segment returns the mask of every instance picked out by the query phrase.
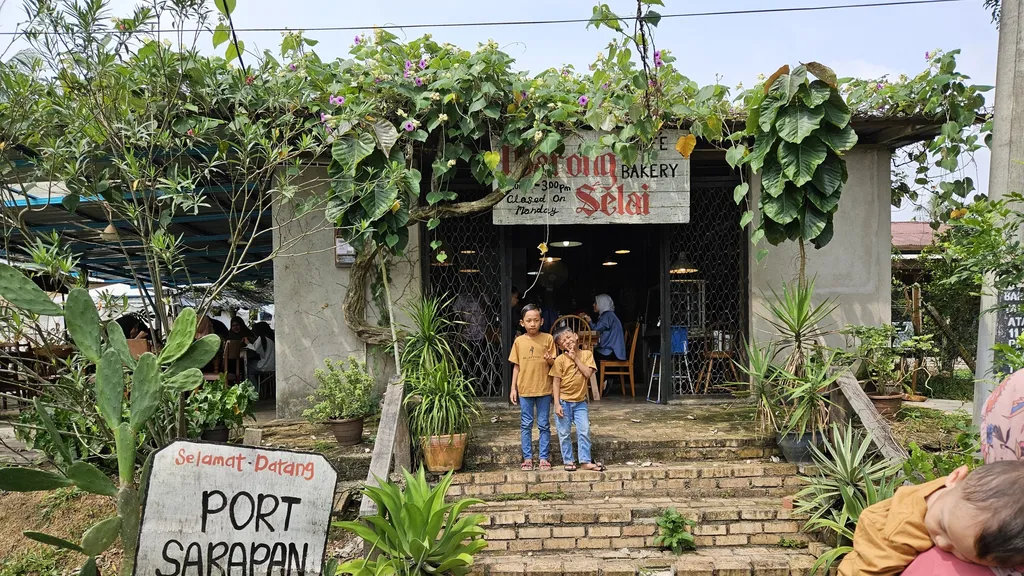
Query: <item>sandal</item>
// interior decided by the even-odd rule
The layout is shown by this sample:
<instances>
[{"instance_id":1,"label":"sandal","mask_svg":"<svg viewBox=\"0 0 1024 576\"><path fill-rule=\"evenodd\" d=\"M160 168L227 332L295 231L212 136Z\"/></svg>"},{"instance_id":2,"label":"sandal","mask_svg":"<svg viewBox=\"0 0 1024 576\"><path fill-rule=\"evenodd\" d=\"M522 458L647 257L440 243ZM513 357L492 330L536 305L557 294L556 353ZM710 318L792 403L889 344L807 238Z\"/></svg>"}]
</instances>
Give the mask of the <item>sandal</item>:
<instances>
[{"instance_id":1,"label":"sandal","mask_svg":"<svg viewBox=\"0 0 1024 576\"><path fill-rule=\"evenodd\" d=\"M521 470L526 471L530 471L534 470L534 466L532 460L524 460L522 464L521 465Z\"/></svg>"},{"instance_id":2,"label":"sandal","mask_svg":"<svg viewBox=\"0 0 1024 576\"><path fill-rule=\"evenodd\" d=\"M576 471L577 469L576 465L571 463L570 464L566 464L564 467L565 471L572 472Z\"/></svg>"},{"instance_id":3,"label":"sandal","mask_svg":"<svg viewBox=\"0 0 1024 576\"><path fill-rule=\"evenodd\" d=\"M596 471L601 472L606 470L606 467L602 463L598 462L592 462L594 463L589 463L581 465L582 469L585 470Z\"/></svg>"},{"instance_id":4,"label":"sandal","mask_svg":"<svg viewBox=\"0 0 1024 576\"><path fill-rule=\"evenodd\" d=\"M547 471L551 470L552 467L549 461L545 460L541 460L539 466L539 470L543 471Z\"/></svg>"}]
</instances>

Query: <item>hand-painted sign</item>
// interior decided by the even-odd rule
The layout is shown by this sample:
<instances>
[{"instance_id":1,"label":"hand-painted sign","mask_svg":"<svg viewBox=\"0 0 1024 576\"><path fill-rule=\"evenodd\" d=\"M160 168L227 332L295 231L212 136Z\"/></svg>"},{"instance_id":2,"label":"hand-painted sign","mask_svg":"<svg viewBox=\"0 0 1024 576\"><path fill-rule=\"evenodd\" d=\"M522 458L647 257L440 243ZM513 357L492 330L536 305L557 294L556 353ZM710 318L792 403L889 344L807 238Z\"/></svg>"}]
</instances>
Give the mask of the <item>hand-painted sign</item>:
<instances>
[{"instance_id":1,"label":"hand-painted sign","mask_svg":"<svg viewBox=\"0 0 1024 576\"><path fill-rule=\"evenodd\" d=\"M578 136L567 138L563 154L540 155L534 161L535 170L549 164L553 172L540 180L528 191L513 189L492 210L494 224L503 225L529 224L624 224L685 223L689 221L690 164L674 149L677 141L686 131L664 131L655 140L653 162L625 165L618 156L608 150L592 159L581 152L583 142L597 140L603 133L585 132ZM508 175L516 159L509 146L502 146L499 168Z\"/></svg>"},{"instance_id":2,"label":"hand-painted sign","mask_svg":"<svg viewBox=\"0 0 1024 576\"><path fill-rule=\"evenodd\" d=\"M323 455L237 446L177 441L154 454L144 504L134 575L139 576L186 576L194 574L271 574L283 576L317 576L322 573L329 525L338 473Z\"/></svg>"}]
</instances>

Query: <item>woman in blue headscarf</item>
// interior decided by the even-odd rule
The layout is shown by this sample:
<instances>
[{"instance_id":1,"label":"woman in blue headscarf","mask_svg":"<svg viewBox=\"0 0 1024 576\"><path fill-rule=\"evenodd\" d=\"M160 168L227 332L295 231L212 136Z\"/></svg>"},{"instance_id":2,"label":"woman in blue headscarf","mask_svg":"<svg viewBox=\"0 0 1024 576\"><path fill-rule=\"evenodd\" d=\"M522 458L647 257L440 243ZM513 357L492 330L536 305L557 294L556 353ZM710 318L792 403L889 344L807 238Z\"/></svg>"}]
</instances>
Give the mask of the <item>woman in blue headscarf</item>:
<instances>
[{"instance_id":1,"label":"woman in blue headscarf","mask_svg":"<svg viewBox=\"0 0 1024 576\"><path fill-rule=\"evenodd\" d=\"M600 363L606 361L622 361L626 360L624 333L622 325L615 313L614 301L606 293L595 296L594 309L598 316L596 323L592 326L592 330L598 334L598 342L594 349L594 357L600 368ZM601 383L602 391L607 387L605 383Z\"/></svg>"}]
</instances>

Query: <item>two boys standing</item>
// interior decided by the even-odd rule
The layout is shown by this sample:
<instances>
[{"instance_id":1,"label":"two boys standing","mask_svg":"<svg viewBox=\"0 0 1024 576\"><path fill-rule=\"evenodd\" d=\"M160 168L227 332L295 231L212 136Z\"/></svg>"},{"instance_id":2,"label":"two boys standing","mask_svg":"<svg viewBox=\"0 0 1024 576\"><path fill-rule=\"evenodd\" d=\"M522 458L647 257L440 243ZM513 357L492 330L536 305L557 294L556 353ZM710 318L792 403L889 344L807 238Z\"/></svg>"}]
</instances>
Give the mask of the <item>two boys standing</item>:
<instances>
[{"instance_id":1,"label":"two boys standing","mask_svg":"<svg viewBox=\"0 0 1024 576\"><path fill-rule=\"evenodd\" d=\"M576 471L570 428L576 426L580 467L587 470L604 470L604 465L592 461L590 450L589 421L586 391L589 380L596 368L592 352L578 349L578 336L568 325L555 330L554 334L541 333L540 329L543 323L540 308L532 304L522 307L521 323L526 333L516 338L508 360L514 364L510 400L521 407L521 443L523 455L522 470L534 470L532 450L532 432L535 423L539 431L539 470L550 470L550 411L553 399L555 405L556 423L563 463L567 471ZM556 343L563 353L557 356Z\"/></svg>"}]
</instances>

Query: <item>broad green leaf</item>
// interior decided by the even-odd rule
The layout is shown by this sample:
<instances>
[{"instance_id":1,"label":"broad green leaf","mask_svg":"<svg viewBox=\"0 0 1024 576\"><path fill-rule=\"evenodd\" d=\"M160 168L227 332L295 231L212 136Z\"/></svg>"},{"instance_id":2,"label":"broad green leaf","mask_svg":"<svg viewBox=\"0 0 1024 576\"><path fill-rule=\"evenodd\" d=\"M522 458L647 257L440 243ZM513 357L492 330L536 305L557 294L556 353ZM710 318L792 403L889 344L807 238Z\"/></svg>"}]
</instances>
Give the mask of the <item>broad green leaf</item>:
<instances>
[{"instance_id":1,"label":"broad green leaf","mask_svg":"<svg viewBox=\"0 0 1024 576\"><path fill-rule=\"evenodd\" d=\"M750 239L752 244L756 245L763 239L765 234L763 229L759 228L753 232Z\"/></svg>"},{"instance_id":2,"label":"broad green leaf","mask_svg":"<svg viewBox=\"0 0 1024 576\"><path fill-rule=\"evenodd\" d=\"M221 341L219 337L213 334L210 334L196 341L192 342L186 352L182 355L166 369L165 376L172 376L184 370L191 368L195 368L200 369L212 360L216 355L220 348Z\"/></svg>"},{"instance_id":3,"label":"broad green leaf","mask_svg":"<svg viewBox=\"0 0 1024 576\"><path fill-rule=\"evenodd\" d=\"M807 82L805 67L801 65L792 70L790 73L780 78L779 83L780 91L784 101L788 103L793 101L801 87L805 86Z\"/></svg>"},{"instance_id":4,"label":"broad green leaf","mask_svg":"<svg viewBox=\"0 0 1024 576\"><path fill-rule=\"evenodd\" d=\"M392 207L398 196L398 188L383 181L378 181L373 186L371 190L366 193L360 198L360 202L367 215L367 219L372 222L382 217Z\"/></svg>"},{"instance_id":5,"label":"broad green leaf","mask_svg":"<svg viewBox=\"0 0 1024 576\"><path fill-rule=\"evenodd\" d=\"M800 214L800 209L803 204L803 192L798 188L788 184L783 193L779 197L762 196L763 202L762 211L766 217L779 224L784 225L798 218Z\"/></svg>"},{"instance_id":6,"label":"broad green leaf","mask_svg":"<svg viewBox=\"0 0 1024 576\"><path fill-rule=\"evenodd\" d=\"M334 160L341 164L345 171L354 174L359 162L365 158L373 152L375 145L374 137L364 131L356 135L351 133L347 134L336 140L332 146L332 156Z\"/></svg>"},{"instance_id":7,"label":"broad green leaf","mask_svg":"<svg viewBox=\"0 0 1024 576\"><path fill-rule=\"evenodd\" d=\"M116 540L119 535L121 524L121 516L113 516L102 521L92 526L83 534L82 541L82 548L88 556L96 556L106 551Z\"/></svg>"},{"instance_id":8,"label":"broad green leaf","mask_svg":"<svg viewBox=\"0 0 1024 576\"><path fill-rule=\"evenodd\" d=\"M753 220L754 215L753 211L747 210L742 215L740 221L740 228L746 228L749 223Z\"/></svg>"},{"instance_id":9,"label":"broad green leaf","mask_svg":"<svg viewBox=\"0 0 1024 576\"><path fill-rule=\"evenodd\" d=\"M798 144L818 128L824 116L824 108L809 109L801 104L791 104L780 111L775 122L779 137L788 142Z\"/></svg>"},{"instance_id":10,"label":"broad green leaf","mask_svg":"<svg viewBox=\"0 0 1024 576\"><path fill-rule=\"evenodd\" d=\"M230 62L244 53L244 42L240 40L238 42L230 42L225 52L225 58L227 62Z\"/></svg>"},{"instance_id":11,"label":"broad green leaf","mask_svg":"<svg viewBox=\"0 0 1024 576\"><path fill-rule=\"evenodd\" d=\"M806 240L812 240L818 236L824 229L827 221L827 214L818 210L813 204L809 203L804 205L800 218L801 228L801 236Z\"/></svg>"},{"instance_id":12,"label":"broad green leaf","mask_svg":"<svg viewBox=\"0 0 1024 576\"><path fill-rule=\"evenodd\" d=\"M72 485L71 481L63 475L48 471L25 467L6 467L0 469L0 490L19 492L45 491Z\"/></svg>"},{"instance_id":13,"label":"broad green leaf","mask_svg":"<svg viewBox=\"0 0 1024 576\"><path fill-rule=\"evenodd\" d=\"M159 408L162 396L160 382L159 364L156 356L146 351L138 360L136 369L132 375L132 385L130 395L130 423L134 432L138 432Z\"/></svg>"},{"instance_id":14,"label":"broad green leaf","mask_svg":"<svg viewBox=\"0 0 1024 576\"><path fill-rule=\"evenodd\" d=\"M37 542L63 549L84 553L82 547L77 544L61 538L40 532L32 531L26 531L22 533L27 538Z\"/></svg>"},{"instance_id":15,"label":"broad green leaf","mask_svg":"<svg viewBox=\"0 0 1024 576\"><path fill-rule=\"evenodd\" d=\"M93 465L87 462L79 461L71 465L66 472L66 476L79 488L90 493L114 497L116 497L118 490L114 483L101 471Z\"/></svg>"},{"instance_id":16,"label":"broad green leaf","mask_svg":"<svg viewBox=\"0 0 1024 576\"><path fill-rule=\"evenodd\" d=\"M236 4L236 0L214 0L215 6L220 13L225 17L230 16L233 12L235 8Z\"/></svg>"},{"instance_id":17,"label":"broad green leaf","mask_svg":"<svg viewBox=\"0 0 1024 576\"><path fill-rule=\"evenodd\" d=\"M501 154L497 152L489 151L483 153L483 160L486 166L492 171L496 169L501 159Z\"/></svg>"},{"instance_id":18,"label":"broad green leaf","mask_svg":"<svg viewBox=\"0 0 1024 576\"><path fill-rule=\"evenodd\" d=\"M80 288L75 288L69 293L65 306L65 321L67 329L82 354L92 362L97 362L101 357L100 319L95 305L87 290Z\"/></svg>"},{"instance_id":19,"label":"broad green leaf","mask_svg":"<svg viewBox=\"0 0 1024 576\"><path fill-rule=\"evenodd\" d=\"M812 241L816 249L820 249L829 243L833 237L834 231L833 217L830 213L827 218L826 225L818 235Z\"/></svg>"},{"instance_id":20,"label":"broad green leaf","mask_svg":"<svg viewBox=\"0 0 1024 576\"><path fill-rule=\"evenodd\" d=\"M807 192L807 198L823 213L830 213L834 211L838 205L840 197L839 193L828 195L824 194L815 187L813 183L804 187Z\"/></svg>"},{"instance_id":21,"label":"broad green leaf","mask_svg":"<svg viewBox=\"0 0 1024 576\"><path fill-rule=\"evenodd\" d=\"M751 169L756 172L760 171L765 162L766 157L772 148L773 144L778 140L776 132L774 129L759 135L755 138L754 148L749 161Z\"/></svg>"},{"instance_id":22,"label":"broad green leaf","mask_svg":"<svg viewBox=\"0 0 1024 576\"><path fill-rule=\"evenodd\" d=\"M89 557L85 563L80 569L78 576L100 576L98 568L95 557Z\"/></svg>"},{"instance_id":23,"label":"broad green leaf","mask_svg":"<svg viewBox=\"0 0 1024 576\"><path fill-rule=\"evenodd\" d=\"M104 353L97 364L96 373L96 382L97 410L104 421L111 430L116 430L121 423L122 413L122 400L124 396L124 374L122 361L118 352L109 347Z\"/></svg>"},{"instance_id":24,"label":"broad green leaf","mask_svg":"<svg viewBox=\"0 0 1024 576\"><path fill-rule=\"evenodd\" d=\"M770 131L772 126L776 119L778 113L785 103L777 93L771 93L764 98L758 108L759 113L758 120L758 125L762 130L766 132Z\"/></svg>"},{"instance_id":25,"label":"broad green leaf","mask_svg":"<svg viewBox=\"0 0 1024 576\"><path fill-rule=\"evenodd\" d=\"M214 29L213 40L213 47L215 48L224 43L228 41L230 37L230 29L224 24L220 24Z\"/></svg>"},{"instance_id":26,"label":"broad green leaf","mask_svg":"<svg viewBox=\"0 0 1024 576\"><path fill-rule=\"evenodd\" d=\"M786 181L782 173L782 168L777 159L767 157L761 175L762 192L770 196L775 197L782 193Z\"/></svg>"},{"instance_id":27,"label":"broad green leaf","mask_svg":"<svg viewBox=\"0 0 1024 576\"><path fill-rule=\"evenodd\" d=\"M768 95L774 91L777 92L781 90L781 88L777 86L779 79L783 74L788 75L790 72L790 68L788 64L785 64L778 69L765 81L763 90L765 95Z\"/></svg>"},{"instance_id":28,"label":"broad green leaf","mask_svg":"<svg viewBox=\"0 0 1024 576\"><path fill-rule=\"evenodd\" d=\"M808 86L807 90L800 92L800 99L804 104L810 108L815 108L821 105L828 100L833 90L825 83L819 80L815 80Z\"/></svg>"},{"instance_id":29,"label":"broad green leaf","mask_svg":"<svg viewBox=\"0 0 1024 576\"><path fill-rule=\"evenodd\" d=\"M552 131L547 133L540 143L538 148L542 153L549 154L555 151L562 143L562 136L556 132Z\"/></svg>"},{"instance_id":30,"label":"broad green leaf","mask_svg":"<svg viewBox=\"0 0 1024 576\"><path fill-rule=\"evenodd\" d=\"M62 198L61 203L69 212L75 212L80 203L80 195L72 193L67 195Z\"/></svg>"},{"instance_id":31,"label":"broad green leaf","mask_svg":"<svg viewBox=\"0 0 1024 576\"><path fill-rule=\"evenodd\" d=\"M845 128L850 121L851 117L851 113L849 108L839 93L835 91L831 93L830 97L824 104L824 120L839 128Z\"/></svg>"},{"instance_id":32,"label":"broad green leaf","mask_svg":"<svg viewBox=\"0 0 1024 576\"><path fill-rule=\"evenodd\" d=\"M191 308L185 308L175 320L165 346L159 355L159 364L166 365L180 358L190 347L196 335L197 317L195 310Z\"/></svg>"},{"instance_id":33,"label":"broad green leaf","mask_svg":"<svg viewBox=\"0 0 1024 576\"><path fill-rule=\"evenodd\" d=\"M830 87L838 90L838 80L834 71L830 68L817 62L809 62L803 65L806 69L806 70Z\"/></svg>"},{"instance_id":34,"label":"broad green leaf","mask_svg":"<svg viewBox=\"0 0 1024 576\"><path fill-rule=\"evenodd\" d=\"M745 157L747 154L747 147L741 144L735 144L726 151L726 160L730 166L734 169L743 162Z\"/></svg>"},{"instance_id":35,"label":"broad green leaf","mask_svg":"<svg viewBox=\"0 0 1024 576\"><path fill-rule=\"evenodd\" d=\"M757 252L755 259L756 257L756 262L759 263L763 261L765 257L769 254L769 250L767 249L762 249Z\"/></svg>"},{"instance_id":36,"label":"broad green leaf","mask_svg":"<svg viewBox=\"0 0 1024 576\"><path fill-rule=\"evenodd\" d=\"M785 227L769 218L762 218L761 225L765 232L765 238L771 245L778 245L787 240L787 236Z\"/></svg>"},{"instance_id":37,"label":"broad green leaf","mask_svg":"<svg viewBox=\"0 0 1024 576\"><path fill-rule=\"evenodd\" d=\"M825 160L827 151L825 144L819 139L815 137L807 137L799 144L782 141L779 146L777 156L782 166L784 175L791 180L797 186L802 186L811 180L817 167Z\"/></svg>"},{"instance_id":38,"label":"broad green leaf","mask_svg":"<svg viewBox=\"0 0 1024 576\"><path fill-rule=\"evenodd\" d=\"M170 392L178 394L194 390L203 384L204 380L204 376L202 372L199 368L188 368L167 378L161 379L161 384L164 389Z\"/></svg>"},{"instance_id":39,"label":"broad green leaf","mask_svg":"<svg viewBox=\"0 0 1024 576\"><path fill-rule=\"evenodd\" d=\"M107 339L109 346L117 352L124 363L133 369L135 364L135 361L130 352L127 341L122 328L117 322L109 321L106 326Z\"/></svg>"},{"instance_id":40,"label":"broad green leaf","mask_svg":"<svg viewBox=\"0 0 1024 576\"><path fill-rule=\"evenodd\" d=\"M743 202L744 198L745 199L749 189L749 184L744 182L738 185L734 189L734 201L737 205Z\"/></svg>"},{"instance_id":41,"label":"broad green leaf","mask_svg":"<svg viewBox=\"0 0 1024 576\"><path fill-rule=\"evenodd\" d=\"M72 456L63 439L62 435L55 426L49 414L40 401L39 397L33 398L33 405L36 412L36 416L41 420L48 433L55 448L63 460L64 465L70 464L73 460Z\"/></svg>"},{"instance_id":42,"label":"broad green leaf","mask_svg":"<svg viewBox=\"0 0 1024 576\"><path fill-rule=\"evenodd\" d=\"M134 470L137 448L135 434L128 422L123 422L115 429L115 446L118 462L119 478L122 485L130 483L134 480Z\"/></svg>"},{"instance_id":43,"label":"broad green leaf","mask_svg":"<svg viewBox=\"0 0 1024 576\"><path fill-rule=\"evenodd\" d=\"M31 313L50 316L59 316L64 313L61 307L52 301L46 293L20 271L5 263L0 263L0 296L15 307Z\"/></svg>"},{"instance_id":44,"label":"broad green leaf","mask_svg":"<svg viewBox=\"0 0 1024 576\"><path fill-rule=\"evenodd\" d=\"M389 157L391 149L398 140L399 134L397 130L391 122L383 119L380 119L373 123L374 133L376 137L377 143L384 155Z\"/></svg>"},{"instance_id":45,"label":"broad green leaf","mask_svg":"<svg viewBox=\"0 0 1024 576\"><path fill-rule=\"evenodd\" d=\"M828 154L826 159L819 165L815 171L812 182L818 190L827 195L831 195L837 190L841 189L844 182L844 161L833 154Z\"/></svg>"},{"instance_id":46,"label":"broad green leaf","mask_svg":"<svg viewBox=\"0 0 1024 576\"><path fill-rule=\"evenodd\" d=\"M404 192L414 198L418 197L420 193L420 184L422 176L419 170L411 168L410 169L406 169L403 176L398 183Z\"/></svg>"},{"instance_id":47,"label":"broad green leaf","mask_svg":"<svg viewBox=\"0 0 1024 576\"><path fill-rule=\"evenodd\" d=\"M835 152L840 153L850 150L856 145L858 138L852 127L848 125L840 129L826 122L816 134L824 142Z\"/></svg>"}]
</instances>

